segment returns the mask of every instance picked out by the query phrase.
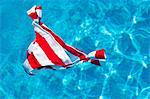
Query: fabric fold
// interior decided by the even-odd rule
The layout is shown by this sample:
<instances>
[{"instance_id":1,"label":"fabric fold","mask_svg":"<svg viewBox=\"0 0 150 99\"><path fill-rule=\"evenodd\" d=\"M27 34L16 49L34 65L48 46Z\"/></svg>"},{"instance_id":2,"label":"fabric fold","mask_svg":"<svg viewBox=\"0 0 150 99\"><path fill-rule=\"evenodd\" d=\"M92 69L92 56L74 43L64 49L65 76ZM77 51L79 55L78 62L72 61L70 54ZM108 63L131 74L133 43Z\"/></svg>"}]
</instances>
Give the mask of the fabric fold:
<instances>
[{"instance_id":1,"label":"fabric fold","mask_svg":"<svg viewBox=\"0 0 150 99\"><path fill-rule=\"evenodd\" d=\"M93 51L91 53L87 54L79 50L78 49L67 44L57 35L43 23L41 22L42 14L42 7L40 6L34 6L29 10L27 12L28 16L30 16L33 21L32 25L33 25L36 36L35 40L32 42L28 48L27 53L27 58L24 63L24 67L26 72L30 74L33 74L32 70L40 69L45 67L49 67L51 69L56 70L61 69L65 69L70 67L74 65L72 64L76 64L85 62L89 62L96 65L100 65L100 61L106 59L106 57L104 49ZM71 53L72 55L76 57L76 60L72 60L71 56L68 55L67 52Z\"/></svg>"}]
</instances>

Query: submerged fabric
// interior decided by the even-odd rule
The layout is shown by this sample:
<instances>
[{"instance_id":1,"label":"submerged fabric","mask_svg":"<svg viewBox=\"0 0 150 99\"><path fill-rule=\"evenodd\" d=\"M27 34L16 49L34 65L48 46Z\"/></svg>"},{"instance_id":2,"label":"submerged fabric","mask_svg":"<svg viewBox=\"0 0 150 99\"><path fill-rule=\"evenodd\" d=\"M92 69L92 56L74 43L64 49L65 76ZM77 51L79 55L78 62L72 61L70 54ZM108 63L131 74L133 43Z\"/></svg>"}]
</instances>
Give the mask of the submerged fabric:
<instances>
[{"instance_id":1,"label":"submerged fabric","mask_svg":"<svg viewBox=\"0 0 150 99\"><path fill-rule=\"evenodd\" d=\"M29 10L28 9L27 14L31 17L33 21L32 25L33 25L36 36L35 40L32 42L28 48L27 53L27 58L24 63L24 67L26 72L30 74L34 74L31 72L35 69L46 67L50 67L52 69L58 69L60 67L64 68L64 69L69 67L75 63L80 62L84 62L88 61L96 65L100 65L100 59L103 59L103 61L106 57L104 50L105 49L93 51L87 55L81 51L75 48L68 45L59 37L51 30L44 24L41 22L42 14L42 7L40 6L34 6ZM79 58L73 61L71 60L71 56L68 56L66 52L66 51L70 52L73 55L78 57Z\"/></svg>"},{"instance_id":2,"label":"submerged fabric","mask_svg":"<svg viewBox=\"0 0 150 99\"><path fill-rule=\"evenodd\" d=\"M0 0L1 4L0 9L0 47L0 99L64 99L102 99L148 99L150 90L150 66L149 61L150 57L149 52L149 48L150 42L148 42L150 38L150 30L149 25L150 11L149 0ZM90 63L86 62L80 65L75 66L69 69L55 71L49 70L43 70L34 76L27 75L24 71L22 64L26 58L26 50L35 37L31 19L27 16L26 11L34 5L42 5L43 9L42 21L63 39L68 44L88 53L94 50L99 50L96 48L104 48L107 56L107 62L101 62L102 66L98 67Z\"/></svg>"}]
</instances>

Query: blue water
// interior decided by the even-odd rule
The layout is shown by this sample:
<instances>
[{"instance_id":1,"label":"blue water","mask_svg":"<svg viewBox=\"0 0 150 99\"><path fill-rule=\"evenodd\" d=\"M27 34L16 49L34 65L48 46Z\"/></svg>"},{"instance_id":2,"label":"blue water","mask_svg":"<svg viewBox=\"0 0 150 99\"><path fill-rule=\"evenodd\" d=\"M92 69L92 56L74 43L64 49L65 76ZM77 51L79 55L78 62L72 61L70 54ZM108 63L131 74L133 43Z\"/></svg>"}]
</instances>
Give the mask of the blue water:
<instances>
[{"instance_id":1,"label":"blue water","mask_svg":"<svg viewBox=\"0 0 150 99\"><path fill-rule=\"evenodd\" d=\"M0 99L146 99L150 98L150 0L0 0L0 15ZM25 73L22 64L26 57L26 50L31 42L35 37L31 19L27 16L26 11L34 5L42 5L43 9L43 16L42 21L69 44L76 47L84 52L88 53L94 50L104 48L106 51L107 58L106 62L101 62L102 66L98 67L89 63L74 66L73 68L59 71L43 70L34 76L31 76Z\"/></svg>"}]
</instances>

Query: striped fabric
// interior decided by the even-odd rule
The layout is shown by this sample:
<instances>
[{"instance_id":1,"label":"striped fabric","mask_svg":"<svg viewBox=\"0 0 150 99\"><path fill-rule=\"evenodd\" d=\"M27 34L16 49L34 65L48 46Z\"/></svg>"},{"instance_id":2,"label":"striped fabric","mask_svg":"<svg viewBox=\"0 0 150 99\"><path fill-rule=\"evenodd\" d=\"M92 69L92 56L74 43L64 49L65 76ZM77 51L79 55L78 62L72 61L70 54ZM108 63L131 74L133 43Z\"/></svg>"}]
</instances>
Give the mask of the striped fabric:
<instances>
[{"instance_id":1,"label":"striped fabric","mask_svg":"<svg viewBox=\"0 0 150 99\"><path fill-rule=\"evenodd\" d=\"M41 22L40 22L42 15L42 10L41 6L33 6L28 12L27 10L27 14L32 18L33 22L32 25L33 23L34 30L36 34L36 38L35 39L30 45L28 48L27 53L27 58L24 63L24 67L26 72L30 74L33 74L33 72L31 71L43 68L48 68L56 70L57 69L65 69L70 67L74 65L72 64L76 64L84 62L91 62L91 63L96 65L100 65L100 60L104 60L106 57L104 51L104 49L100 50L97 50L90 53L88 55L81 51L67 44L58 36L50 29L44 24ZM77 58L74 61L72 58L72 57L73 56ZM69 55L68 53L72 54L72 56Z\"/></svg>"}]
</instances>

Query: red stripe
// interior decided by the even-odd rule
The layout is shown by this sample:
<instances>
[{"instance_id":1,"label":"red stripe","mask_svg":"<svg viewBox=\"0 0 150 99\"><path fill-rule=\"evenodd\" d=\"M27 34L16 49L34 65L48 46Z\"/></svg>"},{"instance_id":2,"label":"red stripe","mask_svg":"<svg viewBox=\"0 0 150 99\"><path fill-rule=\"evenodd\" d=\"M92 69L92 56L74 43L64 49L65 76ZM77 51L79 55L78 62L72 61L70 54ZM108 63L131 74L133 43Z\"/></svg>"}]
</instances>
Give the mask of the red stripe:
<instances>
[{"instance_id":1,"label":"red stripe","mask_svg":"<svg viewBox=\"0 0 150 99\"><path fill-rule=\"evenodd\" d=\"M59 37L51 30L42 25L44 23L40 23L40 26L45 30L50 33L61 46L74 55L79 57L80 59L81 60L86 58L87 57L83 54L84 53L75 48L73 48L70 46L66 44L65 43L60 37Z\"/></svg>"},{"instance_id":2,"label":"red stripe","mask_svg":"<svg viewBox=\"0 0 150 99\"><path fill-rule=\"evenodd\" d=\"M36 9L42 9L42 7L40 6L36 6L35 10Z\"/></svg>"},{"instance_id":3,"label":"red stripe","mask_svg":"<svg viewBox=\"0 0 150 99\"><path fill-rule=\"evenodd\" d=\"M97 58L101 59L105 59L104 52L105 54L104 49L100 50L97 50L95 56Z\"/></svg>"},{"instance_id":4,"label":"red stripe","mask_svg":"<svg viewBox=\"0 0 150 99\"><path fill-rule=\"evenodd\" d=\"M38 18L38 16L36 12L33 12L28 15L33 19L33 20Z\"/></svg>"},{"instance_id":5,"label":"red stripe","mask_svg":"<svg viewBox=\"0 0 150 99\"><path fill-rule=\"evenodd\" d=\"M35 69L41 66L39 62L37 60L33 54L33 53L29 54L28 53L28 58L27 58L30 65L33 69Z\"/></svg>"},{"instance_id":6,"label":"red stripe","mask_svg":"<svg viewBox=\"0 0 150 99\"><path fill-rule=\"evenodd\" d=\"M100 65L100 61L98 60L92 59L91 62L93 64L101 66Z\"/></svg>"},{"instance_id":7,"label":"red stripe","mask_svg":"<svg viewBox=\"0 0 150 99\"><path fill-rule=\"evenodd\" d=\"M53 63L59 66L65 66L65 65L61 59L57 56L51 47L45 39L45 38L40 35L40 34L36 32L36 41L45 53L47 56L51 61Z\"/></svg>"}]
</instances>

